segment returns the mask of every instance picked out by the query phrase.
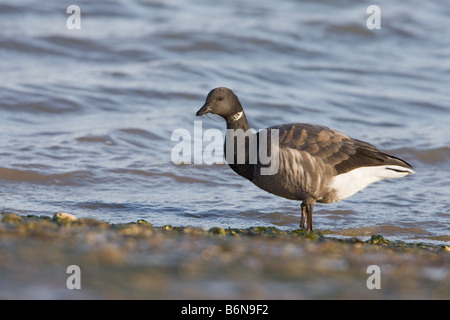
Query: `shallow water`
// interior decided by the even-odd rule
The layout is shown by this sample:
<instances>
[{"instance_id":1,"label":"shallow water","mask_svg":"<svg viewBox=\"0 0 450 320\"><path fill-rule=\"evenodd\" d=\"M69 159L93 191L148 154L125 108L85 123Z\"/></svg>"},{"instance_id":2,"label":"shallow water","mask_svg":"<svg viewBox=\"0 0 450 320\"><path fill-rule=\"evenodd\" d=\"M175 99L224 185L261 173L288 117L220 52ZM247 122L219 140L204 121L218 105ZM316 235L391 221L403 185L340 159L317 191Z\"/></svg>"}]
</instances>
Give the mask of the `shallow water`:
<instances>
[{"instance_id":1,"label":"shallow water","mask_svg":"<svg viewBox=\"0 0 450 320\"><path fill-rule=\"evenodd\" d=\"M258 129L287 122L306 122L327 125L353 137L371 142L384 151L402 158L414 166L417 173L402 179L379 182L348 199L334 204L316 206L314 227L335 235L364 237L379 233L394 239L444 243L450 242L450 136L449 132L450 102L448 87L450 80L450 8L440 1L411 1L407 4L378 1L381 11L381 30L369 30L366 26L368 2L347 1L336 4L326 1L227 1L212 5L207 1L116 1L104 3L80 1L81 30L69 30L66 26L68 1L49 1L38 6L32 1L0 1L0 59L1 63L0 106L0 211L51 215L59 210L112 222L128 222L143 218L157 225L244 228L259 225L274 225L282 229L297 229L299 220L299 203L268 194L237 175L224 164L173 164L170 153L177 142L171 141L172 131L182 128L194 134L194 121L202 121L203 131L211 128L224 129L225 123L217 117L195 117L209 90L218 86L228 86L238 94L253 128Z\"/></svg>"}]
</instances>

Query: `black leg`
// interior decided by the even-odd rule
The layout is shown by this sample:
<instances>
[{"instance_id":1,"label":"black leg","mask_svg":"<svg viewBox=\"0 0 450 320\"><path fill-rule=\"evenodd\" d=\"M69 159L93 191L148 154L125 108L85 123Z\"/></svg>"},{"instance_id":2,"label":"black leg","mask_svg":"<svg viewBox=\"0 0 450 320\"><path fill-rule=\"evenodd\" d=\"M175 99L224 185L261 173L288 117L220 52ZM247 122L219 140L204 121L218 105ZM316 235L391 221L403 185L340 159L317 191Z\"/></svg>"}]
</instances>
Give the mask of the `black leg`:
<instances>
[{"instance_id":1,"label":"black leg","mask_svg":"<svg viewBox=\"0 0 450 320\"><path fill-rule=\"evenodd\" d=\"M306 213L306 207L305 202L302 202L301 207L301 215L300 226L298 226L302 229L305 229Z\"/></svg>"},{"instance_id":2,"label":"black leg","mask_svg":"<svg viewBox=\"0 0 450 320\"><path fill-rule=\"evenodd\" d=\"M313 231L313 217L312 219L313 211L313 205L308 205L306 206L307 210L307 230L309 231Z\"/></svg>"},{"instance_id":3,"label":"black leg","mask_svg":"<svg viewBox=\"0 0 450 320\"><path fill-rule=\"evenodd\" d=\"M313 211L313 207L315 203L315 200L311 198L307 198L306 200L302 202L301 207L301 214L300 227L301 229L305 229L305 225L307 221L307 226L306 230L309 231L313 231L313 217L312 219Z\"/></svg>"}]
</instances>

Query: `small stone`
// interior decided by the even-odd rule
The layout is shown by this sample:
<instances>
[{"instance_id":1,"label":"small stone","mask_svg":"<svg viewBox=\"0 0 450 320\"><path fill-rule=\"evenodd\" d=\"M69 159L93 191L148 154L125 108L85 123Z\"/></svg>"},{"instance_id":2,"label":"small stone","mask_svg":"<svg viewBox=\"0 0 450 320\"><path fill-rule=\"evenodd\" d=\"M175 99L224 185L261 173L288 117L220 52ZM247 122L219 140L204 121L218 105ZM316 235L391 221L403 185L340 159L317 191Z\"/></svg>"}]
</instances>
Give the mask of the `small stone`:
<instances>
[{"instance_id":1,"label":"small stone","mask_svg":"<svg viewBox=\"0 0 450 320\"><path fill-rule=\"evenodd\" d=\"M240 238L240 236L236 231L232 229L227 229L229 230L226 230L227 235L234 237Z\"/></svg>"},{"instance_id":2,"label":"small stone","mask_svg":"<svg viewBox=\"0 0 450 320\"><path fill-rule=\"evenodd\" d=\"M56 213L55 213L52 219L54 221L60 224L70 224L73 222L79 220L75 216L68 213L62 212L58 212Z\"/></svg>"},{"instance_id":3,"label":"small stone","mask_svg":"<svg viewBox=\"0 0 450 320\"><path fill-rule=\"evenodd\" d=\"M218 227L213 227L208 230L208 234L216 235L221 236L225 236L226 234L225 229Z\"/></svg>"},{"instance_id":4,"label":"small stone","mask_svg":"<svg viewBox=\"0 0 450 320\"><path fill-rule=\"evenodd\" d=\"M143 219L138 219L136 223L139 225L152 226L152 224Z\"/></svg>"},{"instance_id":5,"label":"small stone","mask_svg":"<svg viewBox=\"0 0 450 320\"><path fill-rule=\"evenodd\" d=\"M141 234L143 230L137 224L131 223L129 224L125 224L120 226L118 230L119 230L119 233L123 235L134 236Z\"/></svg>"},{"instance_id":6,"label":"small stone","mask_svg":"<svg viewBox=\"0 0 450 320\"><path fill-rule=\"evenodd\" d=\"M2 213L3 216L1 221L4 223L15 224L19 223L23 221L23 218L19 215L12 213Z\"/></svg>"}]
</instances>

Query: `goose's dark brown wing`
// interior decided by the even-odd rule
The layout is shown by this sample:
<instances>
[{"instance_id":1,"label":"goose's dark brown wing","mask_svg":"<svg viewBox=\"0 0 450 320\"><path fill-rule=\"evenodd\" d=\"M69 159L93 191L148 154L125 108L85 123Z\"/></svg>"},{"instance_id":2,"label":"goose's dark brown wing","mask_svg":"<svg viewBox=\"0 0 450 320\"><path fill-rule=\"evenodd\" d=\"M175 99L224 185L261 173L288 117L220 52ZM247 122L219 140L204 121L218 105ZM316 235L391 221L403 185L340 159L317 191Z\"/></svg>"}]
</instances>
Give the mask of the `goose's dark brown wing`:
<instances>
[{"instance_id":1,"label":"goose's dark brown wing","mask_svg":"<svg viewBox=\"0 0 450 320\"><path fill-rule=\"evenodd\" d=\"M268 128L270 129L279 129L279 143L281 148L285 147L307 152L313 156L321 159L326 163L334 167L337 175L348 172L359 167L389 165L393 165L411 169L412 166L400 159L381 152L372 145L361 140L353 139L346 135L333 129L324 126L301 123L292 123Z\"/></svg>"}]
</instances>

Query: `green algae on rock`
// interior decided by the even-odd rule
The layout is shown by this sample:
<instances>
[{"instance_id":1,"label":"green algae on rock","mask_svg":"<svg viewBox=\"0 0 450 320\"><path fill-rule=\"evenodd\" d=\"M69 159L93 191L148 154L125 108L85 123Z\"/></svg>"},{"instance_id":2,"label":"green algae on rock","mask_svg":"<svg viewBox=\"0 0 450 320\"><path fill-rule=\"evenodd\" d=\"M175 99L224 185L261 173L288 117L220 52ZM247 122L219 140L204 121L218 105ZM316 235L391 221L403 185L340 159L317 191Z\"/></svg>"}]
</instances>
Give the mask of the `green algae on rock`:
<instances>
[{"instance_id":1,"label":"green algae on rock","mask_svg":"<svg viewBox=\"0 0 450 320\"><path fill-rule=\"evenodd\" d=\"M275 227L268 227L259 226L255 227L251 227L247 229L248 234L251 235L257 234L262 235L271 235L269 236L276 235L280 235L287 234L286 232L279 229Z\"/></svg>"},{"instance_id":2,"label":"green algae on rock","mask_svg":"<svg viewBox=\"0 0 450 320\"><path fill-rule=\"evenodd\" d=\"M197 227L183 227L168 225L156 227L144 219L140 219L135 222L114 224L92 218L78 218L74 215L63 212L56 213L53 217L32 215L22 216L15 213L7 212L0 212L0 222L9 226L8 231L10 235L13 234L15 228L24 236L34 233L45 236L46 232L55 233L59 227L74 228L86 228L92 230L115 232L119 235L131 237L135 236L146 237L156 234L163 233L177 235L215 236L220 237L255 237L278 238L287 240L296 238L312 241L332 241L342 243L347 243L371 245L386 247L409 248L419 248L438 251L448 251L448 246L442 245L435 245L420 243L406 243L402 241L392 241L385 238L381 235L372 235L370 239L366 241L362 241L357 238L340 238L326 237L319 230L307 231L301 229L289 231L284 231L272 226L268 227L260 226L245 228L229 228L213 227L207 230ZM60 237L65 236L61 233Z\"/></svg>"},{"instance_id":3,"label":"green algae on rock","mask_svg":"<svg viewBox=\"0 0 450 320\"><path fill-rule=\"evenodd\" d=\"M325 238L322 232L318 231L319 230L307 231L303 229L298 229L290 232L290 234L307 238L312 240L316 240L323 239Z\"/></svg>"},{"instance_id":4,"label":"green algae on rock","mask_svg":"<svg viewBox=\"0 0 450 320\"><path fill-rule=\"evenodd\" d=\"M389 244L392 242L386 239L381 235L372 235L370 239L366 242L369 244L375 244L382 245Z\"/></svg>"}]
</instances>

